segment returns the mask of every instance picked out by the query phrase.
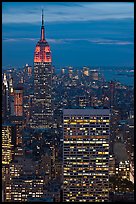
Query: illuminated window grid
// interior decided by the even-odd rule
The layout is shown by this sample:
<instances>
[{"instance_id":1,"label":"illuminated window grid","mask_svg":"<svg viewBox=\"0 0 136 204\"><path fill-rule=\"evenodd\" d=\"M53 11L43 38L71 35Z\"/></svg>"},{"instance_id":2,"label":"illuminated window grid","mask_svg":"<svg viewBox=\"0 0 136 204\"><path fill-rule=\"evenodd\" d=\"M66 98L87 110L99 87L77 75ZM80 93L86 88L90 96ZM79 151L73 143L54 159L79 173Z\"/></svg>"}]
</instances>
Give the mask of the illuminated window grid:
<instances>
[{"instance_id":1,"label":"illuminated window grid","mask_svg":"<svg viewBox=\"0 0 136 204\"><path fill-rule=\"evenodd\" d=\"M84 120L84 117L80 118L72 117L69 116L65 117L64 115L64 201L95 201L95 197L97 196L97 192L93 192L96 187L96 184L98 184L97 187L98 192L105 189L105 195L102 200L108 201L108 191L107 193L108 185L108 172L109 168L108 157L104 156L105 155L109 156L109 114L105 119L102 117L96 118L98 117L92 118L94 117L88 117L88 120ZM96 180L92 185L89 180ZM70 178L75 179L73 178L78 178L76 182L74 180L70 180ZM101 136L98 130L99 126L101 129ZM87 167L92 163L92 168ZM95 134L91 134L93 129ZM86 188L90 190L86 193ZM90 196L90 192L92 192L93 196ZM102 118L104 122L102 124ZM65 188L69 186L69 189ZM106 178L103 177L106 175ZM98 187L99 184L100 190ZM82 198L85 196L85 199ZM70 191L71 193L67 193Z\"/></svg>"},{"instance_id":2,"label":"illuminated window grid","mask_svg":"<svg viewBox=\"0 0 136 204\"><path fill-rule=\"evenodd\" d=\"M11 184L11 193L10 191L11 196L11 200L10 200L11 202L18 201L27 201L27 197L29 196L36 197L42 197L43 193L43 179L29 179L22 177L18 178L13 178Z\"/></svg>"},{"instance_id":3,"label":"illuminated window grid","mask_svg":"<svg viewBox=\"0 0 136 204\"><path fill-rule=\"evenodd\" d=\"M14 89L14 111L16 116L22 116L23 114L23 90Z\"/></svg>"},{"instance_id":4,"label":"illuminated window grid","mask_svg":"<svg viewBox=\"0 0 136 204\"><path fill-rule=\"evenodd\" d=\"M5 165L10 163L12 159L13 151L12 136L13 136L12 133L12 126L6 125L5 124L2 128L2 164Z\"/></svg>"},{"instance_id":5,"label":"illuminated window grid","mask_svg":"<svg viewBox=\"0 0 136 204\"><path fill-rule=\"evenodd\" d=\"M34 128L48 128L52 126L52 114L53 116L52 107L52 99L51 94L52 84L51 86L52 80L52 74L51 63L45 62L35 62L34 65L34 107L32 117L32 122L31 126Z\"/></svg>"}]
</instances>

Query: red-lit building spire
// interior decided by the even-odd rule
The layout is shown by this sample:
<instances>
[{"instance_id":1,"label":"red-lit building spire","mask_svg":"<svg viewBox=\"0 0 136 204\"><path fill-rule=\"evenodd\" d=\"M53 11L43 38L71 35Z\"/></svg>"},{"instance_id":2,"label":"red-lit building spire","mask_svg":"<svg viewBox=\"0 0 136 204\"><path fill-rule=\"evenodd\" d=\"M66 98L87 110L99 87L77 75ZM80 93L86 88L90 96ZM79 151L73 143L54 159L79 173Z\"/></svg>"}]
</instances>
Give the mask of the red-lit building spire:
<instances>
[{"instance_id":1,"label":"red-lit building spire","mask_svg":"<svg viewBox=\"0 0 136 204\"><path fill-rule=\"evenodd\" d=\"M42 20L41 33L41 41L45 41L45 36L44 25L44 21L43 8L42 11Z\"/></svg>"},{"instance_id":2,"label":"red-lit building spire","mask_svg":"<svg viewBox=\"0 0 136 204\"><path fill-rule=\"evenodd\" d=\"M44 26L44 19L43 8L42 11L42 26Z\"/></svg>"},{"instance_id":3,"label":"red-lit building spire","mask_svg":"<svg viewBox=\"0 0 136 204\"><path fill-rule=\"evenodd\" d=\"M34 62L46 62L50 63L49 62L51 63L52 61L51 56L51 52L50 47L48 43L45 39L45 35L44 24L44 20L43 9L42 12L42 20L41 33L41 37L37 44L36 45L35 51L34 54Z\"/></svg>"}]
</instances>

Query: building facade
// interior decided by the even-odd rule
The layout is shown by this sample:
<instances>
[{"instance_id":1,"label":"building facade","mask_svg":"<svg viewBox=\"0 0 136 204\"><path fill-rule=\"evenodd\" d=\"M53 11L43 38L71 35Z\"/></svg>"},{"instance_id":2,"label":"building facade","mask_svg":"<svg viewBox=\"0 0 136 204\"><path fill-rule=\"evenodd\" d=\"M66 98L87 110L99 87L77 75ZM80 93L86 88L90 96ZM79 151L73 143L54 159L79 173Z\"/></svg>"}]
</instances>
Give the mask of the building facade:
<instances>
[{"instance_id":1,"label":"building facade","mask_svg":"<svg viewBox=\"0 0 136 204\"><path fill-rule=\"evenodd\" d=\"M3 119L7 119L9 117L10 111L9 95L9 84L7 78L6 73L4 73L2 84L2 117Z\"/></svg>"},{"instance_id":2,"label":"building facade","mask_svg":"<svg viewBox=\"0 0 136 204\"><path fill-rule=\"evenodd\" d=\"M7 123L3 124L2 125L2 185L3 199L5 199L5 190L7 183L10 179L9 174L9 168L11 161L12 163L13 158L13 154L15 146L15 126L11 124Z\"/></svg>"},{"instance_id":3,"label":"building facade","mask_svg":"<svg viewBox=\"0 0 136 204\"><path fill-rule=\"evenodd\" d=\"M8 164L12 161L13 151L13 150L15 146L15 126L11 124L6 123L2 125L2 165L4 165Z\"/></svg>"},{"instance_id":4,"label":"building facade","mask_svg":"<svg viewBox=\"0 0 136 204\"><path fill-rule=\"evenodd\" d=\"M109 145L110 125L109 127L110 119L110 113L109 109L64 109L63 112L63 142L64 140L63 149L63 201L66 202L102 202L108 202L109 196L108 187L109 189Z\"/></svg>"},{"instance_id":5,"label":"building facade","mask_svg":"<svg viewBox=\"0 0 136 204\"><path fill-rule=\"evenodd\" d=\"M17 116L23 116L23 87L18 87L14 88L14 115Z\"/></svg>"}]
</instances>

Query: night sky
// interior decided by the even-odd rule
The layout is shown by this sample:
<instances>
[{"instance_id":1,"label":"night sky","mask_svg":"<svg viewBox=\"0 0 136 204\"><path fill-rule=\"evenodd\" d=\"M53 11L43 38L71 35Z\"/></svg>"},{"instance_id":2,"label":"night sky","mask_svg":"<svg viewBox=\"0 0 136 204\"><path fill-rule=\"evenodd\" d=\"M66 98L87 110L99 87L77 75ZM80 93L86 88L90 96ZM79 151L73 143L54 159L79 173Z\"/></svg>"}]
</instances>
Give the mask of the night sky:
<instances>
[{"instance_id":1,"label":"night sky","mask_svg":"<svg viewBox=\"0 0 136 204\"><path fill-rule=\"evenodd\" d=\"M84 65L89 66L134 66L134 3L114 3L80 2L38 2L12 2L2 3L2 64L3 68L10 66L21 67L27 63L33 66L33 59L35 46L40 37L41 21L41 10L44 9L45 29L45 36L50 45L52 52L53 63L56 67L69 66L75 66L79 67Z\"/></svg>"}]
</instances>

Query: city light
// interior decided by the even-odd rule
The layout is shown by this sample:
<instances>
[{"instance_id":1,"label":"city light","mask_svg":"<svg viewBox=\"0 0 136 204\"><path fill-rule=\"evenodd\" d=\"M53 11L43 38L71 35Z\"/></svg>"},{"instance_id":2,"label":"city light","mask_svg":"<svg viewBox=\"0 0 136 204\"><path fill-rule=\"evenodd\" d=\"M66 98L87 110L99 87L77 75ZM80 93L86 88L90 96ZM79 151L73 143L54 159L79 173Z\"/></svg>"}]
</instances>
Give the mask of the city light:
<instances>
[{"instance_id":1,"label":"city light","mask_svg":"<svg viewBox=\"0 0 136 204\"><path fill-rule=\"evenodd\" d=\"M134 76L133 53L133 3L79 2L35 2L20 2L16 4L9 2L2 2L3 23L2 21L3 58L2 71L2 202L108 202L134 202ZM40 37L36 36L38 32Z\"/></svg>"}]
</instances>

